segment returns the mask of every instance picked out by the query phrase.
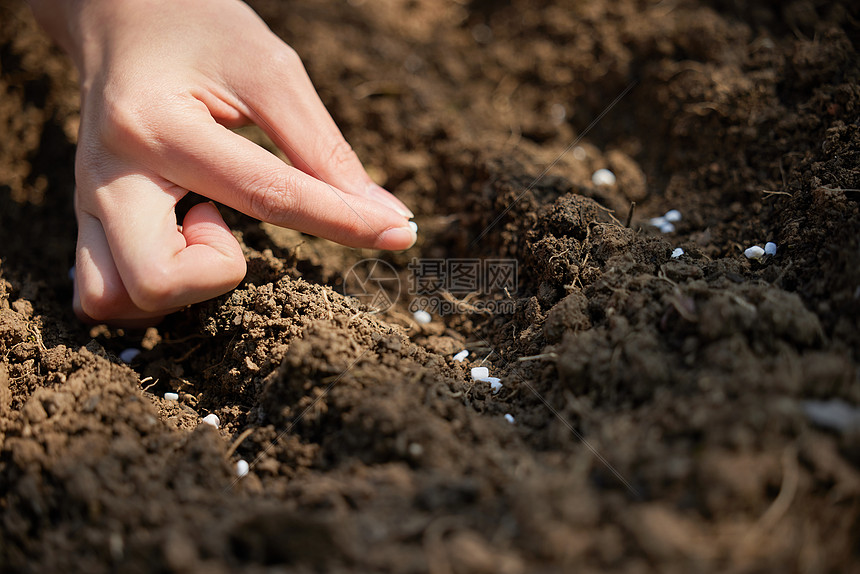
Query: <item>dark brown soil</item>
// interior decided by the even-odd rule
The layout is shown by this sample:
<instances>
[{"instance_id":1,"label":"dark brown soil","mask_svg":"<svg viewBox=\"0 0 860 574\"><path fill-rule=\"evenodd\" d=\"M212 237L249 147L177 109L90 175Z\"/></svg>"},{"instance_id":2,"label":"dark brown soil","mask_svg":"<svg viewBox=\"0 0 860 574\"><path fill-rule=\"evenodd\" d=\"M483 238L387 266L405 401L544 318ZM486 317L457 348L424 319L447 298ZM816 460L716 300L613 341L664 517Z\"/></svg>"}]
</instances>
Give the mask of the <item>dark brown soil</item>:
<instances>
[{"instance_id":1,"label":"dark brown soil","mask_svg":"<svg viewBox=\"0 0 860 574\"><path fill-rule=\"evenodd\" d=\"M248 279L232 294L192 307L142 334L82 326L73 318L67 274L74 254L73 159L78 118L75 72L16 0L0 7L0 572L412 572L447 573L624 572L860 572L860 429L818 427L805 415L804 401L836 399L860 406L860 10L855 2L610 1L426 0L259 2L253 7L302 55L320 94L371 173L414 208L421 231L418 245L405 253L359 252L229 214L249 259ZM375 314L340 293L343 272L356 260L380 256L405 273L411 258L516 258L520 268L514 315L458 314L421 326L412 321L405 296L387 313ZM484 358L505 385L497 395L468 375ZM676 232L663 235L646 221L673 208L682 212ZM618 185L596 188L590 174L604 166L617 173ZM744 248L777 242L777 255L748 261ZM116 357L130 346L144 350L128 367ZM633 82L633 88L586 134L587 127ZM250 475L236 481L235 462L251 461ZM209 412L220 416L220 430L199 422ZM463 347L473 353L463 365L450 360ZM631 227L625 227L630 201L638 202Z\"/></svg>"}]
</instances>

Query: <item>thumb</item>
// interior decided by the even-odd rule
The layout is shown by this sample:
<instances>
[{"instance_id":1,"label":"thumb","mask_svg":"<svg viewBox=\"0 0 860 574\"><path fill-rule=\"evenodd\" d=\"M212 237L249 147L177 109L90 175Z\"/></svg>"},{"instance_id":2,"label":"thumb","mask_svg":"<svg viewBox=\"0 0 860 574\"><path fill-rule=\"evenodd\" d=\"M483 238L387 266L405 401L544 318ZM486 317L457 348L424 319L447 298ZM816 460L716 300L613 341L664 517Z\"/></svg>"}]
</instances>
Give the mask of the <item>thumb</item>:
<instances>
[{"instance_id":1,"label":"thumb","mask_svg":"<svg viewBox=\"0 0 860 574\"><path fill-rule=\"evenodd\" d=\"M107 241L120 278L134 305L145 311L154 312L181 307L218 296L235 287L244 277L246 267L241 248L214 205L206 203L195 206L187 214L181 228L177 228L174 207L186 191L158 178L130 176L113 179L103 197L107 198L99 207Z\"/></svg>"},{"instance_id":2,"label":"thumb","mask_svg":"<svg viewBox=\"0 0 860 574\"><path fill-rule=\"evenodd\" d=\"M188 211L183 220L182 233L185 238L187 247L198 245L205 246L214 250L222 255L231 262L241 260L244 266L244 257L238 242L224 221L214 202L210 201L195 205Z\"/></svg>"}]
</instances>

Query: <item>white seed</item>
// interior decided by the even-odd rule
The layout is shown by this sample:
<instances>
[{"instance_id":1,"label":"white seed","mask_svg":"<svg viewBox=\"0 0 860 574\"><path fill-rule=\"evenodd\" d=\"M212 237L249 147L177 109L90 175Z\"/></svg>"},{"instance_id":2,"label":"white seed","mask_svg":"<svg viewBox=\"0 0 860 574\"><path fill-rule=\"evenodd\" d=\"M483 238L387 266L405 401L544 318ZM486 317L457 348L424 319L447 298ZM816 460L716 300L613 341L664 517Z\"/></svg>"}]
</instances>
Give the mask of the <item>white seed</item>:
<instances>
[{"instance_id":1,"label":"white seed","mask_svg":"<svg viewBox=\"0 0 860 574\"><path fill-rule=\"evenodd\" d=\"M679 257L684 254L684 250L679 247L674 249L670 257L674 259Z\"/></svg>"},{"instance_id":2,"label":"white seed","mask_svg":"<svg viewBox=\"0 0 860 574\"><path fill-rule=\"evenodd\" d=\"M479 24L471 29L473 38L480 44L485 44L491 41L493 36L493 33L491 28L485 24Z\"/></svg>"},{"instance_id":3,"label":"white seed","mask_svg":"<svg viewBox=\"0 0 860 574\"><path fill-rule=\"evenodd\" d=\"M209 414L202 419L202 422L210 425L217 429L220 427L220 420L218 416L214 414Z\"/></svg>"},{"instance_id":4,"label":"white seed","mask_svg":"<svg viewBox=\"0 0 860 574\"><path fill-rule=\"evenodd\" d=\"M239 459L236 464L236 474L239 479L247 475L249 471L249 463L243 459Z\"/></svg>"},{"instance_id":5,"label":"white seed","mask_svg":"<svg viewBox=\"0 0 860 574\"><path fill-rule=\"evenodd\" d=\"M601 168L594 172L592 176L592 181L594 185L599 186L608 186L615 185L616 181L616 177L614 173L607 169Z\"/></svg>"},{"instance_id":6,"label":"white seed","mask_svg":"<svg viewBox=\"0 0 860 574\"><path fill-rule=\"evenodd\" d=\"M584 161L587 157L587 152L584 148L580 146L576 146L573 150L573 156L576 160L580 161Z\"/></svg>"},{"instance_id":7,"label":"white seed","mask_svg":"<svg viewBox=\"0 0 860 574\"><path fill-rule=\"evenodd\" d=\"M824 401L818 400L801 401L801 405L808 418L815 424L819 426L841 432L854 431L860 430L860 408L853 406L841 399L836 398Z\"/></svg>"},{"instance_id":8,"label":"white seed","mask_svg":"<svg viewBox=\"0 0 860 574\"><path fill-rule=\"evenodd\" d=\"M171 392L168 392L164 393L164 399L170 401L178 401L179 397L180 396L176 393Z\"/></svg>"},{"instance_id":9,"label":"white seed","mask_svg":"<svg viewBox=\"0 0 860 574\"><path fill-rule=\"evenodd\" d=\"M773 242L766 242L764 250L765 254L772 256L777 254L777 245Z\"/></svg>"},{"instance_id":10,"label":"white seed","mask_svg":"<svg viewBox=\"0 0 860 574\"><path fill-rule=\"evenodd\" d=\"M653 226L658 227L662 233L670 233L675 231L675 227L672 222L668 221L665 217L656 217L649 220L649 224Z\"/></svg>"},{"instance_id":11,"label":"white seed","mask_svg":"<svg viewBox=\"0 0 860 574\"><path fill-rule=\"evenodd\" d=\"M419 71L423 67L424 63L421 57L413 53L411 53L405 58L404 63L404 67L406 71L413 74Z\"/></svg>"},{"instance_id":12,"label":"white seed","mask_svg":"<svg viewBox=\"0 0 860 574\"><path fill-rule=\"evenodd\" d=\"M681 212L676 209L674 209L667 212L663 217L666 221L673 222L679 222L682 218Z\"/></svg>"},{"instance_id":13,"label":"white seed","mask_svg":"<svg viewBox=\"0 0 860 574\"><path fill-rule=\"evenodd\" d=\"M512 415L508 413L509 414L505 414L504 417L507 422L511 424L514 424L515 420L513 416Z\"/></svg>"},{"instance_id":14,"label":"white seed","mask_svg":"<svg viewBox=\"0 0 860 574\"><path fill-rule=\"evenodd\" d=\"M462 350L453 356L453 360L459 362L463 362L464 359L468 357L470 351L466 350Z\"/></svg>"},{"instance_id":15,"label":"white seed","mask_svg":"<svg viewBox=\"0 0 860 574\"><path fill-rule=\"evenodd\" d=\"M134 348L126 349L119 354L119 358L124 362L128 364L132 362L141 352L139 349Z\"/></svg>"},{"instance_id":16,"label":"white seed","mask_svg":"<svg viewBox=\"0 0 860 574\"><path fill-rule=\"evenodd\" d=\"M751 246L744 251L744 255L749 259L759 259L765 254L765 250L758 246Z\"/></svg>"},{"instance_id":17,"label":"white seed","mask_svg":"<svg viewBox=\"0 0 860 574\"><path fill-rule=\"evenodd\" d=\"M488 377L489 377L489 369L486 367L473 367L471 371L472 380L479 381Z\"/></svg>"},{"instance_id":18,"label":"white seed","mask_svg":"<svg viewBox=\"0 0 860 574\"><path fill-rule=\"evenodd\" d=\"M118 562L122 560L124 556L124 543L123 536L118 532L113 532L109 535L108 542L108 548L111 556L114 561Z\"/></svg>"},{"instance_id":19,"label":"white seed","mask_svg":"<svg viewBox=\"0 0 860 574\"><path fill-rule=\"evenodd\" d=\"M417 323L422 324L428 324L432 321L432 317L428 311L422 310L418 310L413 313L413 317Z\"/></svg>"},{"instance_id":20,"label":"white seed","mask_svg":"<svg viewBox=\"0 0 860 574\"><path fill-rule=\"evenodd\" d=\"M553 103L550 109L550 115L554 124L559 125L565 121L566 117L566 111L564 106L557 103Z\"/></svg>"}]
</instances>

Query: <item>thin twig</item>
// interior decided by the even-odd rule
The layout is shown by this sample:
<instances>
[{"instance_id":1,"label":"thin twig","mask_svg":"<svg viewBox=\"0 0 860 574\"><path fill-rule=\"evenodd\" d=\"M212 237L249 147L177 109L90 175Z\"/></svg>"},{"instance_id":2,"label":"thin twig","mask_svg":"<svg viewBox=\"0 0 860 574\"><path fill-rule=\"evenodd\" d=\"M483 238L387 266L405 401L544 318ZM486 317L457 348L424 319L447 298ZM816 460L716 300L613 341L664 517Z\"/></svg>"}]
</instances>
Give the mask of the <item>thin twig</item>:
<instances>
[{"instance_id":1,"label":"thin twig","mask_svg":"<svg viewBox=\"0 0 860 574\"><path fill-rule=\"evenodd\" d=\"M784 191L762 190L761 194L764 194L766 198L768 198L775 195L782 195L790 197L794 196L790 193Z\"/></svg>"},{"instance_id":2,"label":"thin twig","mask_svg":"<svg viewBox=\"0 0 860 574\"><path fill-rule=\"evenodd\" d=\"M196 351L202 346L202 343L199 343L181 356L181 357L172 360L175 363L180 363L186 360Z\"/></svg>"},{"instance_id":3,"label":"thin twig","mask_svg":"<svg viewBox=\"0 0 860 574\"><path fill-rule=\"evenodd\" d=\"M252 427L247 429L240 434L233 442L226 453L225 458L229 460L243 441L247 439L257 429Z\"/></svg>"},{"instance_id":4,"label":"thin twig","mask_svg":"<svg viewBox=\"0 0 860 574\"><path fill-rule=\"evenodd\" d=\"M621 222L614 216L614 210L612 210L595 202L595 206L600 209L606 212L613 221L620 226Z\"/></svg>"},{"instance_id":5,"label":"thin twig","mask_svg":"<svg viewBox=\"0 0 860 574\"><path fill-rule=\"evenodd\" d=\"M160 379L155 379L151 384L143 388L142 387L142 392L146 392L149 389L158 384L159 380ZM139 382L142 384L148 381L153 380L153 377L147 377Z\"/></svg>"},{"instance_id":6,"label":"thin twig","mask_svg":"<svg viewBox=\"0 0 860 574\"><path fill-rule=\"evenodd\" d=\"M490 310L477 307L468 303L468 299L458 300L450 293L446 291L441 292L443 298L454 305L457 310L462 309L473 313L484 314L493 314Z\"/></svg>"},{"instance_id":7,"label":"thin twig","mask_svg":"<svg viewBox=\"0 0 860 574\"><path fill-rule=\"evenodd\" d=\"M536 355L520 357L517 360L520 362L545 359L557 359L558 357L557 353L553 352L547 352L549 353L544 353Z\"/></svg>"},{"instance_id":8,"label":"thin twig","mask_svg":"<svg viewBox=\"0 0 860 574\"><path fill-rule=\"evenodd\" d=\"M328 315L328 319L331 320L333 319L333 315L331 303L327 295L327 293L325 289L324 288L321 292L323 298L326 304L327 311Z\"/></svg>"},{"instance_id":9,"label":"thin twig","mask_svg":"<svg viewBox=\"0 0 860 574\"><path fill-rule=\"evenodd\" d=\"M782 458L783 475L779 493L772 503L745 535L740 544L735 550L734 555L735 559L751 550L765 533L773 533L775 527L787 512L793 501L797 490L799 479L799 470L797 460L797 453L794 446L790 445L785 448Z\"/></svg>"}]
</instances>

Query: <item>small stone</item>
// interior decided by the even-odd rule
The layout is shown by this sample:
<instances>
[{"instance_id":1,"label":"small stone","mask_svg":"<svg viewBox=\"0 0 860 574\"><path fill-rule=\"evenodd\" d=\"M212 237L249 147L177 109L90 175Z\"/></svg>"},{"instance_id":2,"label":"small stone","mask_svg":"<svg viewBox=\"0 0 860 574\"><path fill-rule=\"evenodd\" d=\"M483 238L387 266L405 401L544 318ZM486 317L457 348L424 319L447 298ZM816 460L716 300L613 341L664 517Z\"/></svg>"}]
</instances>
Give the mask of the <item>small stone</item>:
<instances>
[{"instance_id":1,"label":"small stone","mask_svg":"<svg viewBox=\"0 0 860 574\"><path fill-rule=\"evenodd\" d=\"M202 422L210 425L217 429L220 427L220 420L218 416L214 414L210 414L202 418Z\"/></svg>"}]
</instances>

